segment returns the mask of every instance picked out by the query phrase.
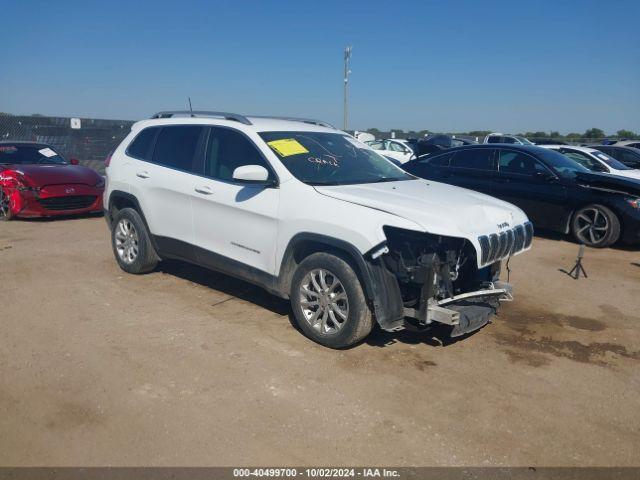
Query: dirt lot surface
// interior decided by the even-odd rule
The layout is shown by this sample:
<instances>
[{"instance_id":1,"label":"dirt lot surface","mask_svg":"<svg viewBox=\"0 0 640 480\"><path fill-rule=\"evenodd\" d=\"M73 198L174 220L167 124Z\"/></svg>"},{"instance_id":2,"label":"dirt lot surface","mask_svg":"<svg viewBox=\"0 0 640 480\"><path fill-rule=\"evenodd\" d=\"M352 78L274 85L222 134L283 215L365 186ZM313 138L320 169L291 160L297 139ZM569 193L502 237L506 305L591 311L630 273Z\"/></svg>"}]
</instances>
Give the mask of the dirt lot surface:
<instances>
[{"instance_id":1,"label":"dirt lot surface","mask_svg":"<svg viewBox=\"0 0 640 480\"><path fill-rule=\"evenodd\" d=\"M562 240L536 238L533 250L510 261L517 300L505 306L492 324L460 341L444 344L435 335L375 332L365 343L346 351L330 351L307 340L290 324L288 303L245 283L192 266L170 262L149 275L133 276L120 271L111 253L106 226L101 218L49 221L13 221L0 226L0 465L72 466L77 465L552 465L640 465L640 251L588 249L584 263L590 278L574 281L558 269L570 269L578 246Z\"/></svg>"}]
</instances>

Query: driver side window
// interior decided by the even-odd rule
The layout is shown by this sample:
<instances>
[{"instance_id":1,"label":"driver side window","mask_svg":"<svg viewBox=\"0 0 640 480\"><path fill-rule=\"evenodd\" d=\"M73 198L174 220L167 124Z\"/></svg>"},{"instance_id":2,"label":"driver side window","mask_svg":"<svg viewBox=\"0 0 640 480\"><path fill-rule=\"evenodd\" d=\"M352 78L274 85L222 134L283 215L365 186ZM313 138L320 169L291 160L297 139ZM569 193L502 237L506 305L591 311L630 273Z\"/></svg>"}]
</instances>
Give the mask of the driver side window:
<instances>
[{"instance_id":1,"label":"driver side window","mask_svg":"<svg viewBox=\"0 0 640 480\"><path fill-rule=\"evenodd\" d=\"M228 128L212 127L207 144L204 167L204 174L208 177L225 181L233 181L233 173L237 167L249 165L257 165L262 166L270 172L269 179L273 179L272 169L254 144L240 132Z\"/></svg>"},{"instance_id":2,"label":"driver side window","mask_svg":"<svg viewBox=\"0 0 640 480\"><path fill-rule=\"evenodd\" d=\"M539 172L549 172L538 160L531 156L522 152L506 150L500 150L499 155L499 169L501 173L506 173L533 176Z\"/></svg>"}]
</instances>

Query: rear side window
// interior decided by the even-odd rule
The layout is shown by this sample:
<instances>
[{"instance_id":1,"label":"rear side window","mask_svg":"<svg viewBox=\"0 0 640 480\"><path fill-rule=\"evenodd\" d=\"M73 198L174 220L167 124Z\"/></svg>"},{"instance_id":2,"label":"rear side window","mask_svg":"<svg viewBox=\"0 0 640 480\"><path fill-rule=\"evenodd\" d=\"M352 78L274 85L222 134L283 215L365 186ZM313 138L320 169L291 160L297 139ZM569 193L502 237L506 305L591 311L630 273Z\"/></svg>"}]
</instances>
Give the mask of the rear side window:
<instances>
[{"instance_id":1,"label":"rear side window","mask_svg":"<svg viewBox=\"0 0 640 480\"><path fill-rule=\"evenodd\" d=\"M233 173L235 169L241 166L252 165L257 165L262 166L271 172L271 168L252 141L241 133L232 129L211 127L205 158L205 176L226 181L233 181ZM269 177L273 177L272 172Z\"/></svg>"},{"instance_id":2,"label":"rear side window","mask_svg":"<svg viewBox=\"0 0 640 480\"><path fill-rule=\"evenodd\" d=\"M499 136L489 136L487 140L487 143L502 143L503 141L503 137Z\"/></svg>"},{"instance_id":3,"label":"rear side window","mask_svg":"<svg viewBox=\"0 0 640 480\"><path fill-rule=\"evenodd\" d=\"M194 159L198 146L200 137L204 127L198 126L182 126L177 126L163 127L159 134L155 144L153 158L153 162L159 165L180 170L189 172L193 171Z\"/></svg>"},{"instance_id":4,"label":"rear side window","mask_svg":"<svg viewBox=\"0 0 640 480\"><path fill-rule=\"evenodd\" d=\"M487 148L480 149L474 149L462 150L454 153L451 163L451 167L465 168L481 170L493 170L494 168L492 156L493 156L493 149Z\"/></svg>"},{"instance_id":5,"label":"rear side window","mask_svg":"<svg viewBox=\"0 0 640 480\"><path fill-rule=\"evenodd\" d=\"M441 155L432 158L428 158L421 162L427 164L431 166L440 167L448 167L452 156L451 152L447 154Z\"/></svg>"},{"instance_id":6,"label":"rear side window","mask_svg":"<svg viewBox=\"0 0 640 480\"><path fill-rule=\"evenodd\" d=\"M146 128L140 132L130 144L126 151L127 155L140 159L147 160L151 159L153 143L158 130L158 128Z\"/></svg>"}]
</instances>

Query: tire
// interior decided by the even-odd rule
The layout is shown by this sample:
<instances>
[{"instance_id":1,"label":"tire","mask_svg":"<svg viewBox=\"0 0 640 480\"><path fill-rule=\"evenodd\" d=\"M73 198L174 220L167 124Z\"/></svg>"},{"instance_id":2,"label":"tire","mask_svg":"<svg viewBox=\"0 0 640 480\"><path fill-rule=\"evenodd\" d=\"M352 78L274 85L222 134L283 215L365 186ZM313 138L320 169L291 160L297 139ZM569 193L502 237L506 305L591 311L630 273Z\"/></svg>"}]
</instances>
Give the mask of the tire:
<instances>
[{"instance_id":1,"label":"tire","mask_svg":"<svg viewBox=\"0 0 640 480\"><path fill-rule=\"evenodd\" d=\"M111 241L114 255L121 269L132 274L140 274L152 271L157 265L159 258L150 240L150 236L143 220L138 212L131 208L125 208L117 212L112 223Z\"/></svg>"},{"instance_id":2,"label":"tire","mask_svg":"<svg viewBox=\"0 0 640 480\"><path fill-rule=\"evenodd\" d=\"M294 272L290 293L290 298L296 323L306 336L324 346L337 349L349 347L361 341L371 332L373 325L373 318L357 274L345 260L329 253L315 253L303 260Z\"/></svg>"},{"instance_id":3,"label":"tire","mask_svg":"<svg viewBox=\"0 0 640 480\"><path fill-rule=\"evenodd\" d=\"M614 244L620 239L620 222L615 213L605 206L597 204L593 204L582 208L576 212L572 220L572 232L575 239L579 242L591 247L598 248L604 248Z\"/></svg>"},{"instance_id":4,"label":"tire","mask_svg":"<svg viewBox=\"0 0 640 480\"><path fill-rule=\"evenodd\" d=\"M4 191L0 186L0 221L7 221L11 220L14 216L11 210L10 201L10 197L5 195Z\"/></svg>"}]
</instances>

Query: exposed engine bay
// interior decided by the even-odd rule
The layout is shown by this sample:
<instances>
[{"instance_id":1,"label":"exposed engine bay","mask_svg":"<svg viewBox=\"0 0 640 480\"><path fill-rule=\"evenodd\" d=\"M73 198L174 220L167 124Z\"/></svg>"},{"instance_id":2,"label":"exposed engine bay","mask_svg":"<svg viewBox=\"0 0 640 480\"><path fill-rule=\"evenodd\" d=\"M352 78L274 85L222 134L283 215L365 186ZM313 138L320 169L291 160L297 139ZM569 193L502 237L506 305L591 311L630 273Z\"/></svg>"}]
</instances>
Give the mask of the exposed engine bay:
<instances>
[{"instance_id":1,"label":"exposed engine bay","mask_svg":"<svg viewBox=\"0 0 640 480\"><path fill-rule=\"evenodd\" d=\"M442 236L389 227L384 227L387 240L385 254L381 257L387 270L393 274L399 283L405 317L415 320L415 327L424 328L435 321L453 326L452 336L461 335L484 326L495 312L501 301L511 300L511 288L509 284L499 281L501 262L499 260L484 268L478 269L475 247L466 239Z\"/></svg>"}]
</instances>

